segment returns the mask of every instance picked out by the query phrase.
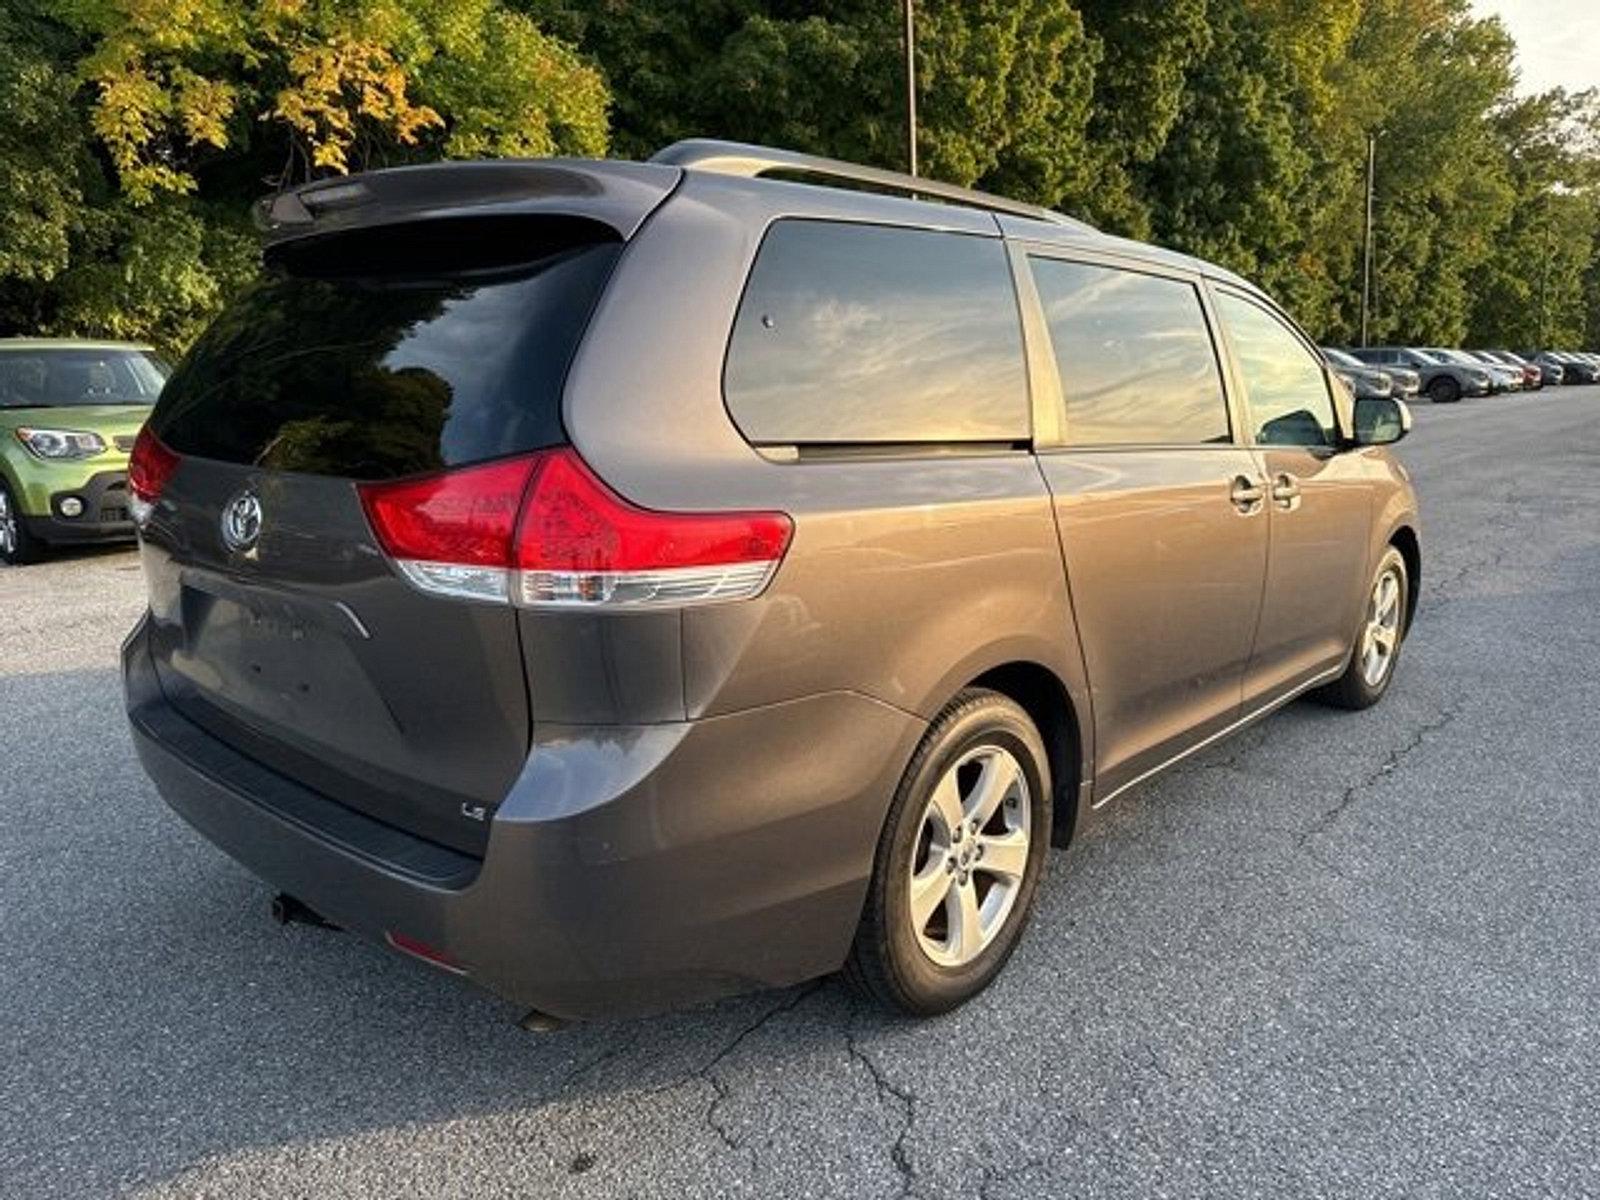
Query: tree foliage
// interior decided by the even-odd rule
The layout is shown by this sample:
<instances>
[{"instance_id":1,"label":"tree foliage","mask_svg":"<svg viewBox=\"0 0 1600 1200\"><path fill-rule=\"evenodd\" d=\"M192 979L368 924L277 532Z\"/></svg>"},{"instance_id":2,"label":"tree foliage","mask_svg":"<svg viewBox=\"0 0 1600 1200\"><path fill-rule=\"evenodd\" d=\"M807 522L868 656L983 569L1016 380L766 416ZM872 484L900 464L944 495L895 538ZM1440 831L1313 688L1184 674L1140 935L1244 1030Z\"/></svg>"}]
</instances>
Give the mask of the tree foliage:
<instances>
[{"instance_id":1,"label":"tree foliage","mask_svg":"<svg viewBox=\"0 0 1600 1200\"><path fill-rule=\"evenodd\" d=\"M256 274L256 253L244 214L259 193L320 175L441 157L605 153L608 95L599 72L568 46L496 0L21 0L0 17L0 97L20 119L0 130L0 322L20 329L152 338L171 347L186 345L227 295Z\"/></svg>"},{"instance_id":2,"label":"tree foliage","mask_svg":"<svg viewBox=\"0 0 1600 1200\"><path fill-rule=\"evenodd\" d=\"M320 175L438 157L613 153L639 158L678 138L701 135L770 143L899 168L906 162L900 6L889 0L111 0L15 0L0 13L0 96L10 119L0 130L0 328L143 335L180 347L257 267L243 215L257 193ZM1321 338L1349 342L1359 335L1366 153L1376 139L1373 340L1522 346L1600 341L1600 113L1594 94L1518 96L1513 44L1498 20L1478 18L1463 0L923 0L918 3L919 155L925 173L1069 210L1117 233L1156 240L1230 266L1269 287Z\"/></svg>"}]
</instances>

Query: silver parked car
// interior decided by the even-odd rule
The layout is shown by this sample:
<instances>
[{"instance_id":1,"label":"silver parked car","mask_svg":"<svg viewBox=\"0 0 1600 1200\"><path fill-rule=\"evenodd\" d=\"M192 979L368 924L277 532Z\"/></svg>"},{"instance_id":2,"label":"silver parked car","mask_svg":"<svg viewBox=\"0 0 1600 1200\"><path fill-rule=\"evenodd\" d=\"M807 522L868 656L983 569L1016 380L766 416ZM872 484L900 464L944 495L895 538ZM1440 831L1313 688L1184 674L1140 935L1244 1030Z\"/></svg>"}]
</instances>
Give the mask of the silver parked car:
<instances>
[{"instance_id":1,"label":"silver parked car","mask_svg":"<svg viewBox=\"0 0 1600 1200\"><path fill-rule=\"evenodd\" d=\"M1464 396L1482 396L1490 393L1492 381L1488 368L1459 363L1440 357L1436 353L1415 348L1390 346L1353 348L1348 352L1363 362L1387 369L1391 365L1403 366L1419 373L1422 391L1435 403L1450 403L1458 401Z\"/></svg>"},{"instance_id":2,"label":"silver parked car","mask_svg":"<svg viewBox=\"0 0 1600 1200\"><path fill-rule=\"evenodd\" d=\"M1335 373L1347 384L1358 399L1394 396L1408 400L1416 396L1420 388L1420 375L1411 369L1397 365L1387 365L1381 368L1364 363L1346 351L1330 347L1322 347L1322 351Z\"/></svg>"},{"instance_id":3,"label":"silver parked car","mask_svg":"<svg viewBox=\"0 0 1600 1200\"><path fill-rule=\"evenodd\" d=\"M1457 349L1429 347L1427 352L1445 361L1460 364L1466 367L1479 369L1487 373L1490 381L1490 393L1497 394L1512 391L1520 391L1523 385L1522 372L1502 364L1486 361L1466 351Z\"/></svg>"}]
</instances>

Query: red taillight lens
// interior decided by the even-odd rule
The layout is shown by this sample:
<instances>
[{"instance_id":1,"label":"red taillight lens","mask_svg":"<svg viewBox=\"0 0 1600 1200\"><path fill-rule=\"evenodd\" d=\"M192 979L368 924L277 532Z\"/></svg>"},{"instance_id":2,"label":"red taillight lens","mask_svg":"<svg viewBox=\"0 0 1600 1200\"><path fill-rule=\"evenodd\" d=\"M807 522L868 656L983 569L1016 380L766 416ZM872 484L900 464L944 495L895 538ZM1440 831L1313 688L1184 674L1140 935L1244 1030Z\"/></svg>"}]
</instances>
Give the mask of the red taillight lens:
<instances>
[{"instance_id":1,"label":"red taillight lens","mask_svg":"<svg viewBox=\"0 0 1600 1200\"><path fill-rule=\"evenodd\" d=\"M159 440L147 424L141 428L130 456L128 467L128 486L134 497L147 505L155 503L180 463L180 456Z\"/></svg>"},{"instance_id":2,"label":"red taillight lens","mask_svg":"<svg viewBox=\"0 0 1600 1200\"><path fill-rule=\"evenodd\" d=\"M791 520L782 513L670 513L642 509L623 499L601 482L574 451L562 450L547 454L539 464L516 537L516 565L523 570L602 572L629 572L774 561L784 554L791 532Z\"/></svg>"},{"instance_id":3,"label":"red taillight lens","mask_svg":"<svg viewBox=\"0 0 1600 1200\"><path fill-rule=\"evenodd\" d=\"M504 568L510 565L512 540L522 500L536 460L521 458L400 482L360 485L359 492L370 521L387 554L400 559Z\"/></svg>"},{"instance_id":4,"label":"red taillight lens","mask_svg":"<svg viewBox=\"0 0 1600 1200\"><path fill-rule=\"evenodd\" d=\"M421 479L360 486L361 498L380 543L408 579L427 592L539 606L679 604L753 596L763 588L787 548L793 525L784 513L669 513L643 509L623 499L596 477L573 449L565 448Z\"/></svg>"}]
</instances>

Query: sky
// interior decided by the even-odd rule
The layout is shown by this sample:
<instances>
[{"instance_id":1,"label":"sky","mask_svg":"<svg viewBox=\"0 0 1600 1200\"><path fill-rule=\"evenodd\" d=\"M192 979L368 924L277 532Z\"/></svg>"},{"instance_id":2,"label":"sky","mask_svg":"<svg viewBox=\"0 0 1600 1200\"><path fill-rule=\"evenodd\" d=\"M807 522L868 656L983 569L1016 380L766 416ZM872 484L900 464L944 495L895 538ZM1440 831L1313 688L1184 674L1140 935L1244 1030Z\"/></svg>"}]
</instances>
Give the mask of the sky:
<instances>
[{"instance_id":1,"label":"sky","mask_svg":"<svg viewBox=\"0 0 1600 1200\"><path fill-rule=\"evenodd\" d=\"M1600 0L1474 0L1473 8L1479 15L1499 15L1517 43L1521 93L1533 93L1561 86L1573 91L1600 86Z\"/></svg>"}]
</instances>

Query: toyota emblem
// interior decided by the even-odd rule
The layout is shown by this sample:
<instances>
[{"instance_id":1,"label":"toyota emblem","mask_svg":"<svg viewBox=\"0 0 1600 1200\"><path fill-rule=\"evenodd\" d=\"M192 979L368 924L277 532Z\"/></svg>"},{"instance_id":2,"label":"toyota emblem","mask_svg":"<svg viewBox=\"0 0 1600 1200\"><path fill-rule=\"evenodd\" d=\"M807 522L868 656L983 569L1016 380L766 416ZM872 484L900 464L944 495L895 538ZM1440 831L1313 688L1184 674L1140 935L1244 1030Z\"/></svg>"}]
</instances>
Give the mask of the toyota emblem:
<instances>
[{"instance_id":1,"label":"toyota emblem","mask_svg":"<svg viewBox=\"0 0 1600 1200\"><path fill-rule=\"evenodd\" d=\"M230 550L241 552L251 550L259 539L263 520L263 510L259 499L252 491L246 490L233 498L224 508L221 519L221 530L223 542Z\"/></svg>"}]
</instances>

